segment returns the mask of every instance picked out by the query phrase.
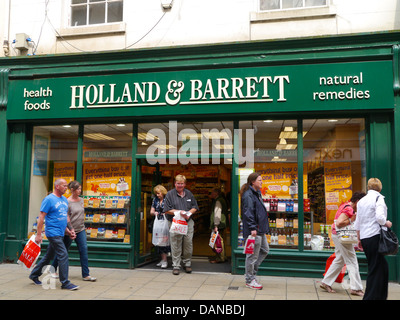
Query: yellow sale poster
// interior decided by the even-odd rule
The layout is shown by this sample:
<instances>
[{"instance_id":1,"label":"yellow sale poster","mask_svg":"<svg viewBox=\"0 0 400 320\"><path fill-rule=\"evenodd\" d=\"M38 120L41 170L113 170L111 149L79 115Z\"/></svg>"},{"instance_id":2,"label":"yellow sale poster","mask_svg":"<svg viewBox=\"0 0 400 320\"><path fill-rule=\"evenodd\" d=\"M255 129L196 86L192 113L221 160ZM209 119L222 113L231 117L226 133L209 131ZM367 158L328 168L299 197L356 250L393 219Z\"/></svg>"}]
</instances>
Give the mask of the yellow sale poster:
<instances>
[{"instance_id":1,"label":"yellow sale poster","mask_svg":"<svg viewBox=\"0 0 400 320\"><path fill-rule=\"evenodd\" d=\"M326 216L326 223L328 224L333 223L335 215L340 205L350 199L352 195L352 187L351 164L350 162L324 162L325 190Z\"/></svg>"},{"instance_id":2,"label":"yellow sale poster","mask_svg":"<svg viewBox=\"0 0 400 320\"><path fill-rule=\"evenodd\" d=\"M75 174L75 163L71 162L72 163L66 162L56 162L54 163L53 182L53 186L56 179L65 179L67 183L68 183L74 180ZM68 198L71 194L69 189L68 188L65 194L63 195Z\"/></svg>"},{"instance_id":3,"label":"yellow sale poster","mask_svg":"<svg viewBox=\"0 0 400 320\"><path fill-rule=\"evenodd\" d=\"M255 163L255 171L260 173L262 177L262 192L263 196L281 198L298 198L298 184L297 163ZM304 168L303 177L303 190L307 190L307 175L306 168Z\"/></svg>"},{"instance_id":4,"label":"yellow sale poster","mask_svg":"<svg viewBox=\"0 0 400 320\"><path fill-rule=\"evenodd\" d=\"M84 163L83 168L83 194L87 196L131 196L131 163Z\"/></svg>"}]
</instances>

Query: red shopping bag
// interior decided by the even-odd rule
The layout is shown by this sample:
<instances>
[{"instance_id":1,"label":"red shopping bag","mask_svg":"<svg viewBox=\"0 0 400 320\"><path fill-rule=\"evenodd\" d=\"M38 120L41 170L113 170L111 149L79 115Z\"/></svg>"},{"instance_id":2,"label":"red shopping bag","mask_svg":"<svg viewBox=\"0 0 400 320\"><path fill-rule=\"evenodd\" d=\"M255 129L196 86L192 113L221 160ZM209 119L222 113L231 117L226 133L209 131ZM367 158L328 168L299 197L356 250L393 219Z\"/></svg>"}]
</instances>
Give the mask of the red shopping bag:
<instances>
[{"instance_id":1,"label":"red shopping bag","mask_svg":"<svg viewBox=\"0 0 400 320\"><path fill-rule=\"evenodd\" d=\"M246 240L244 248L244 254L252 254L254 253L255 239L254 237L250 235Z\"/></svg>"},{"instance_id":2,"label":"red shopping bag","mask_svg":"<svg viewBox=\"0 0 400 320\"><path fill-rule=\"evenodd\" d=\"M326 276L325 275L331 265L333 261L336 257L335 253L333 253L327 260L326 264L325 273L322 275ZM342 283L344 277L346 272L346 265L344 265L335 282L340 283Z\"/></svg>"},{"instance_id":3,"label":"red shopping bag","mask_svg":"<svg viewBox=\"0 0 400 320\"><path fill-rule=\"evenodd\" d=\"M40 254L41 248L40 244L35 243L35 235L32 235L31 237L25 246L17 263L24 266L25 268L30 269L34 266Z\"/></svg>"}]
</instances>

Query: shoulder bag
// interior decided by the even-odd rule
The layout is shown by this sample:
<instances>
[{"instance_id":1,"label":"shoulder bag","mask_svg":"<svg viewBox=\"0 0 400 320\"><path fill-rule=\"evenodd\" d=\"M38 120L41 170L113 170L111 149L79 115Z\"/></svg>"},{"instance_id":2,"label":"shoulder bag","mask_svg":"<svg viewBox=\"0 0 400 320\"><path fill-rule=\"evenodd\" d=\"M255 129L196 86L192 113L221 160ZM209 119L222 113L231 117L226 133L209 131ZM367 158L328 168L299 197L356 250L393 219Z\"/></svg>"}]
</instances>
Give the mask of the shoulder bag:
<instances>
[{"instance_id":1,"label":"shoulder bag","mask_svg":"<svg viewBox=\"0 0 400 320\"><path fill-rule=\"evenodd\" d=\"M389 228L388 227L386 231L380 224L380 237L378 249L378 252L383 255L396 255L398 251L399 246L399 242L397 237L395 233ZM376 201L376 203L379 197L380 196L377 196Z\"/></svg>"},{"instance_id":2,"label":"shoulder bag","mask_svg":"<svg viewBox=\"0 0 400 320\"><path fill-rule=\"evenodd\" d=\"M342 244L357 244L358 242L357 232L354 227L354 222L353 222L348 225L344 227L340 228L337 225L337 220L334 221L337 235L339 239ZM343 209L348 206L350 205L346 205Z\"/></svg>"},{"instance_id":3,"label":"shoulder bag","mask_svg":"<svg viewBox=\"0 0 400 320\"><path fill-rule=\"evenodd\" d=\"M381 226L379 243L378 252L383 255L396 255L398 251L399 246L399 242L397 237L395 233L389 228L386 230Z\"/></svg>"},{"instance_id":4,"label":"shoulder bag","mask_svg":"<svg viewBox=\"0 0 400 320\"><path fill-rule=\"evenodd\" d=\"M354 226L354 222L342 228L338 228L336 224L336 220L335 219L336 232L339 239L342 244L354 244L358 243L357 231L355 230Z\"/></svg>"}]
</instances>

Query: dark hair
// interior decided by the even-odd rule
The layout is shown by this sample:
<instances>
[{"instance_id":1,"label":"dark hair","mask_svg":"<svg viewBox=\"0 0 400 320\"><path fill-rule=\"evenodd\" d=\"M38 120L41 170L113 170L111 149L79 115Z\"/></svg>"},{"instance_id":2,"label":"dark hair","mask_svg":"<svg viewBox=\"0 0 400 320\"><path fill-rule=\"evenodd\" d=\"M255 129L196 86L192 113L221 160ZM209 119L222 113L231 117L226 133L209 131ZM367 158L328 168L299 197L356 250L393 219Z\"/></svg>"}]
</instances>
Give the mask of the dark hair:
<instances>
[{"instance_id":1,"label":"dark hair","mask_svg":"<svg viewBox=\"0 0 400 320\"><path fill-rule=\"evenodd\" d=\"M366 193L362 192L354 192L350 200L352 203L356 203L358 201L366 195Z\"/></svg>"},{"instance_id":2,"label":"dark hair","mask_svg":"<svg viewBox=\"0 0 400 320\"><path fill-rule=\"evenodd\" d=\"M78 181L75 180L70 182L69 181L68 188L72 190L77 190L81 185Z\"/></svg>"},{"instance_id":3,"label":"dark hair","mask_svg":"<svg viewBox=\"0 0 400 320\"><path fill-rule=\"evenodd\" d=\"M243 184L242 188L241 186L240 195L241 195L246 191L247 191L252 184L260 175L260 173L256 172L254 172L250 174L247 179L247 183Z\"/></svg>"}]
</instances>

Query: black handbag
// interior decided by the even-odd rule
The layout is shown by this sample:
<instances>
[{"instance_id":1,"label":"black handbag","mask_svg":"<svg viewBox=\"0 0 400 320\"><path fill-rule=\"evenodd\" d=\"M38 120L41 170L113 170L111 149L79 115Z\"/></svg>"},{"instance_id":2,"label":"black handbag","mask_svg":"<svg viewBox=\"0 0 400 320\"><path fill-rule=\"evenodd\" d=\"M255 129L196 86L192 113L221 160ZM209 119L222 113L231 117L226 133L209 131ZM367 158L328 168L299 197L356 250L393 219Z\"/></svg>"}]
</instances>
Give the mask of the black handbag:
<instances>
[{"instance_id":1,"label":"black handbag","mask_svg":"<svg viewBox=\"0 0 400 320\"><path fill-rule=\"evenodd\" d=\"M388 227L387 230L384 230L381 225L380 238L379 243L378 252L383 255L396 255L398 251L399 247L399 242L397 237L395 233L389 228Z\"/></svg>"}]
</instances>

